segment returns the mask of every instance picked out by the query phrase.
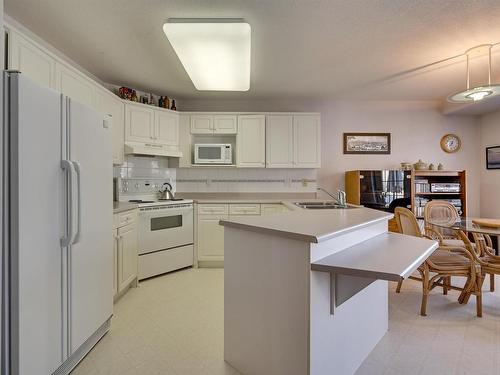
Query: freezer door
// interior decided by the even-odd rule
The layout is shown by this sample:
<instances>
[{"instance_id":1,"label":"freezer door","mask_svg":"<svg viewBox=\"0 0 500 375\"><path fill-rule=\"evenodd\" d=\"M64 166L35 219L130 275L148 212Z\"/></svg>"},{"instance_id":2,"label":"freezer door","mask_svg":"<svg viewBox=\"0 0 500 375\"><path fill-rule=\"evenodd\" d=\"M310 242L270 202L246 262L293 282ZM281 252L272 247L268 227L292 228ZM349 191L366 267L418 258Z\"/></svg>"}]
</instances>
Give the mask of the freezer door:
<instances>
[{"instance_id":1,"label":"freezer door","mask_svg":"<svg viewBox=\"0 0 500 375\"><path fill-rule=\"evenodd\" d=\"M77 176L73 204L76 211L75 220L77 220L75 241L70 247L69 293L70 303L69 335L70 341L70 354L75 352L112 314L113 303L112 286L113 269L112 202L112 170L111 121L95 111L79 103L67 98L67 104L69 140L68 146L69 158L74 164Z\"/></svg>"},{"instance_id":2,"label":"freezer door","mask_svg":"<svg viewBox=\"0 0 500 375\"><path fill-rule=\"evenodd\" d=\"M59 242L65 231L63 212L64 173L61 169L62 107L62 97L56 92L33 83L20 74L5 75L8 86L6 101L8 116L3 125L9 132L8 152L9 156L8 170L4 171L10 191L10 207L8 207L10 246L7 252L10 269L7 303L10 311L10 374L27 375L52 374L63 361L62 304L62 250Z\"/></svg>"}]
</instances>

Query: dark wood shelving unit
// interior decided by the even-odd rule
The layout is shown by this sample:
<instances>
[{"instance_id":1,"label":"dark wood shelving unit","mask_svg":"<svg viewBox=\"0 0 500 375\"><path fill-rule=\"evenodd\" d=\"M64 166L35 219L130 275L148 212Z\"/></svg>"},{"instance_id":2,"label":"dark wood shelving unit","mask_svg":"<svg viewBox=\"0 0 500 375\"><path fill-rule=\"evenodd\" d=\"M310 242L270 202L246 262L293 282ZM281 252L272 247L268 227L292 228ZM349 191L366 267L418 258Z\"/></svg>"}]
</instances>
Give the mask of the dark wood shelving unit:
<instances>
[{"instance_id":1,"label":"dark wood shelving unit","mask_svg":"<svg viewBox=\"0 0 500 375\"><path fill-rule=\"evenodd\" d=\"M405 174L397 177L397 181L400 187L404 187L405 194L403 195L407 200L409 207L414 212L418 219L423 219L423 207L419 211L417 203L420 199L426 199L431 200L435 199L452 200L456 200L460 199L461 207L461 215L465 217L467 213L466 184L466 170L437 171L423 170L411 171L400 171L392 170L391 173ZM345 172L345 187L347 195L347 200L349 203L366 205L364 201L370 202L370 198L375 198L372 200L383 200L384 194L380 198L380 182L381 176L376 177L376 173L381 171L371 170L356 170ZM429 184L434 183L460 183L460 192L416 192L415 183L426 179ZM362 189L362 181L371 178L379 182L377 186L367 192ZM398 231L395 219L389 220L389 231ZM379 209L376 206L372 205L371 208ZM393 176L391 182L396 182Z\"/></svg>"},{"instance_id":2,"label":"dark wood shelving unit","mask_svg":"<svg viewBox=\"0 0 500 375\"><path fill-rule=\"evenodd\" d=\"M448 200L456 200L460 199L461 203L461 216L467 216L467 202L466 193L467 189L466 180L466 170L441 171L417 170L411 172L411 209L418 218L423 218L423 207L418 203L418 199L425 198L429 200L437 199ZM415 184L426 179L429 184L436 183L460 183L460 192L416 192Z\"/></svg>"}]
</instances>

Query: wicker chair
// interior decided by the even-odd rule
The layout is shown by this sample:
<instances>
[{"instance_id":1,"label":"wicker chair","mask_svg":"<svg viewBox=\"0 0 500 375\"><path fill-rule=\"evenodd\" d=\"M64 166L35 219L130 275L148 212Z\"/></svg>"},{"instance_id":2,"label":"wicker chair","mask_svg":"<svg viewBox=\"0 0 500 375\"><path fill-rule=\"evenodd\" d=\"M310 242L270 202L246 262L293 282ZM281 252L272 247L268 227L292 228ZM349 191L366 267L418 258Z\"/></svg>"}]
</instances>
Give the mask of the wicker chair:
<instances>
[{"instance_id":1,"label":"wicker chair","mask_svg":"<svg viewBox=\"0 0 500 375\"><path fill-rule=\"evenodd\" d=\"M456 247L464 248L472 246L473 250L477 252L475 241L471 242L467 239L465 240L454 230L436 226L430 223L437 220L447 223L451 225L460 220L460 216L455 206L446 201L440 200L432 200L427 203L424 208L425 233L429 236L439 241L441 247L450 247L452 251ZM494 292L494 275L490 274L490 290ZM451 285L451 278L445 281L447 284Z\"/></svg>"},{"instance_id":2,"label":"wicker chair","mask_svg":"<svg viewBox=\"0 0 500 375\"><path fill-rule=\"evenodd\" d=\"M440 200L432 200L425 205L424 210L425 231L427 235L439 241L440 246L459 247L465 247L465 245L461 238L458 236L456 232L450 229L439 227L431 224L432 220L437 220L450 223L450 225L461 219L460 216L454 205L446 201Z\"/></svg>"},{"instance_id":3,"label":"wicker chair","mask_svg":"<svg viewBox=\"0 0 500 375\"><path fill-rule=\"evenodd\" d=\"M422 279L423 293L421 305L421 315L426 316L427 303L429 292L437 286L442 286L445 295L449 289L456 289L462 291L461 295L464 299L472 293L476 295L477 305L477 317L482 316L482 297L480 288L481 282L478 278L481 274L469 250L462 247L440 247L421 265L417 267ZM421 231L415 216L410 210L398 206L395 210L395 217L400 233L413 236L431 238L427 235L423 235ZM454 287L447 283L451 276L457 276L466 277L464 288Z\"/></svg>"},{"instance_id":4,"label":"wicker chair","mask_svg":"<svg viewBox=\"0 0 500 375\"><path fill-rule=\"evenodd\" d=\"M495 249L494 251L492 240L490 236L486 234L472 233L475 245L473 246L471 242L467 245L473 249L476 257L476 262L481 265L481 272L483 280L486 274L489 274L490 280L490 291L493 292L495 287L495 274L500 275L500 256L495 255ZM465 237L464 242L468 241L468 239L465 235L461 235Z\"/></svg>"}]
</instances>

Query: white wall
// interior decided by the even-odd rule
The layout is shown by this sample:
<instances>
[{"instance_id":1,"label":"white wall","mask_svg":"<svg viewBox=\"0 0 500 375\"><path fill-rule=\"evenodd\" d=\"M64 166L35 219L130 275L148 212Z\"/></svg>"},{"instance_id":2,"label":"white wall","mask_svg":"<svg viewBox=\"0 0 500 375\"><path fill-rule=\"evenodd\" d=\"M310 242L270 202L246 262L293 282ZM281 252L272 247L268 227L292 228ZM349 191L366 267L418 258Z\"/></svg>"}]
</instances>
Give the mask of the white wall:
<instances>
[{"instance_id":1,"label":"white wall","mask_svg":"<svg viewBox=\"0 0 500 375\"><path fill-rule=\"evenodd\" d=\"M480 133L480 147L478 151L481 158L480 171L480 194L481 216L495 218L500 218L500 170L487 170L485 166L486 160L485 147L492 146L500 146L500 110L491 114L486 115L481 118Z\"/></svg>"},{"instance_id":2,"label":"white wall","mask_svg":"<svg viewBox=\"0 0 500 375\"><path fill-rule=\"evenodd\" d=\"M442 116L435 102L355 102L299 100L295 101L232 101L228 100L206 101L194 101L184 100L183 110L265 111L312 111L321 113L322 121L322 167L318 172L318 185L331 190L344 186L344 174L345 170L398 168L401 162L415 162L419 159L436 164L443 163L446 169L466 169L468 173L468 215L479 215L479 199L480 155L477 148L480 143L480 121L477 117L459 116ZM392 151L390 155L343 155L342 133L351 132L390 132L392 136ZM462 148L458 153L448 154L440 149L440 138L447 133L455 133L462 138Z\"/></svg>"}]
</instances>

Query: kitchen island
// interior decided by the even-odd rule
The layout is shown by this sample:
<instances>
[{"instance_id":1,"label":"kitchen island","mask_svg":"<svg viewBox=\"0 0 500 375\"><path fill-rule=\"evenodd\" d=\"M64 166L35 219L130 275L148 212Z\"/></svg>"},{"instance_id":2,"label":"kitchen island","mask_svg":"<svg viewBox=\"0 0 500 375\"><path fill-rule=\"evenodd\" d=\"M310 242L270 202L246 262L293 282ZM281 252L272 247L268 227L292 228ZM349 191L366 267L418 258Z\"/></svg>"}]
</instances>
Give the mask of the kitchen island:
<instances>
[{"instance_id":1,"label":"kitchen island","mask_svg":"<svg viewBox=\"0 0 500 375\"><path fill-rule=\"evenodd\" d=\"M435 241L387 233L387 223L392 214L360 207L343 209L301 210L264 217L221 219L221 223L225 229L225 293L224 310L225 360L243 374L262 375L298 375L353 374L388 329L388 280L398 281L409 276L438 246Z\"/></svg>"}]
</instances>

